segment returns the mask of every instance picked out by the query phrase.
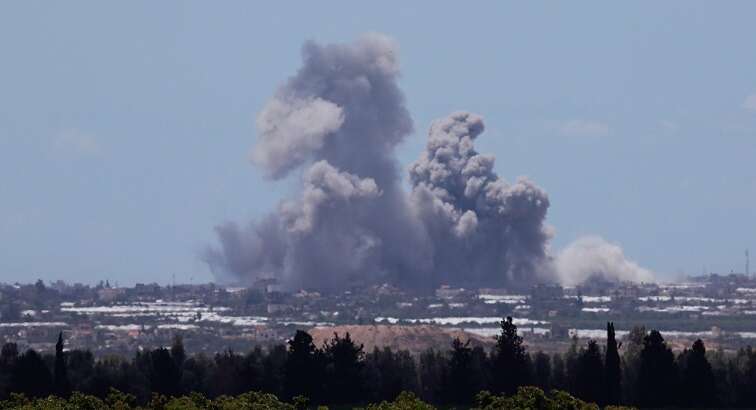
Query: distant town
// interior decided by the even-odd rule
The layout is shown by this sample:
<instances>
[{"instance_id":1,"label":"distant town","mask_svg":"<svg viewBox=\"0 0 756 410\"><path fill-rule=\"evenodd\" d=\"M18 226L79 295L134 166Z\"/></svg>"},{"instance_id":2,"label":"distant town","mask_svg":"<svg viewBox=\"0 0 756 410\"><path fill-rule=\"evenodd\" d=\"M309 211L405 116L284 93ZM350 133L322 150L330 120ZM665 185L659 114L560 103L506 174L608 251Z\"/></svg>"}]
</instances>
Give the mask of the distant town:
<instances>
[{"instance_id":1,"label":"distant town","mask_svg":"<svg viewBox=\"0 0 756 410\"><path fill-rule=\"evenodd\" d=\"M92 286L62 283L0 284L0 336L4 342L17 343L19 349L53 350L59 332L63 332L68 349L90 349L95 355L130 354L137 350L169 345L178 334L190 351L212 353L226 350L247 351L251 345L272 346L288 340L297 329L308 330L316 339L325 340L337 332L349 332L369 349L383 345L419 352L430 347L446 348L454 337L466 338L478 345L493 345L502 317L511 315L530 349L551 352L564 351L574 339L601 339L606 337L606 321L614 321L619 340L635 326L661 330L672 349L682 350L700 337L709 348L731 351L756 342L756 279L743 274L711 275L690 278L682 283L613 283L597 279L580 286L537 285L527 294L516 294L503 289L467 289L442 286L431 294L415 294L387 285L365 287L336 294L325 294L303 290L292 292L283 291L274 280L260 280L250 287L226 287L213 284L162 286L155 284L138 284L132 287L116 287L107 282Z\"/></svg>"}]
</instances>

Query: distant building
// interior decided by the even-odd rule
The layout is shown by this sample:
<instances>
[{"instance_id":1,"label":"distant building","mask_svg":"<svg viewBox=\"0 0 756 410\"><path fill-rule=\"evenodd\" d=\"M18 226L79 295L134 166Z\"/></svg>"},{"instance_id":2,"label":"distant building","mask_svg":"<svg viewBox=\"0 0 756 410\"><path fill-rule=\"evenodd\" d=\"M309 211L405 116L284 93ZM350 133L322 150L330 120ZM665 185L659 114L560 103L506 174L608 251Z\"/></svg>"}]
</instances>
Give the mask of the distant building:
<instances>
[{"instance_id":1,"label":"distant building","mask_svg":"<svg viewBox=\"0 0 756 410\"><path fill-rule=\"evenodd\" d=\"M113 302L117 300L125 294L125 289L121 288L102 288L97 291L98 300L102 302L109 303Z\"/></svg>"},{"instance_id":2,"label":"distant building","mask_svg":"<svg viewBox=\"0 0 756 410\"><path fill-rule=\"evenodd\" d=\"M289 310L289 306L285 304L269 303L267 306L267 313L270 314L274 314L283 313Z\"/></svg>"},{"instance_id":3,"label":"distant building","mask_svg":"<svg viewBox=\"0 0 756 410\"><path fill-rule=\"evenodd\" d=\"M436 298L447 299L452 299L457 297L461 295L465 292L465 288L452 288L447 285L443 285L435 291Z\"/></svg>"}]
</instances>

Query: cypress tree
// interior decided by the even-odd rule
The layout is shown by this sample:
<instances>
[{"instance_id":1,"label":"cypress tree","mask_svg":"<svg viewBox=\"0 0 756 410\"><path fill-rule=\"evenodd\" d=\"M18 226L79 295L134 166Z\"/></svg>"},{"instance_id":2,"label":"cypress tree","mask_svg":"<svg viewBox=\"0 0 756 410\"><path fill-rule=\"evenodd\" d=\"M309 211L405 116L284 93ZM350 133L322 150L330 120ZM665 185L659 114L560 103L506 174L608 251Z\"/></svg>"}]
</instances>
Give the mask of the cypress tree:
<instances>
[{"instance_id":1,"label":"cypress tree","mask_svg":"<svg viewBox=\"0 0 756 410\"><path fill-rule=\"evenodd\" d=\"M54 379L55 393L61 397L68 397L70 394L70 383L68 377L66 360L63 349L64 348L64 344L62 332L60 332L59 335L55 350Z\"/></svg>"},{"instance_id":2,"label":"cypress tree","mask_svg":"<svg viewBox=\"0 0 756 410\"><path fill-rule=\"evenodd\" d=\"M607 342L605 358L605 372L606 394L606 402L610 405L619 405L621 398L621 364L618 349L618 344L615 337L615 331L613 322L607 322Z\"/></svg>"}]
</instances>

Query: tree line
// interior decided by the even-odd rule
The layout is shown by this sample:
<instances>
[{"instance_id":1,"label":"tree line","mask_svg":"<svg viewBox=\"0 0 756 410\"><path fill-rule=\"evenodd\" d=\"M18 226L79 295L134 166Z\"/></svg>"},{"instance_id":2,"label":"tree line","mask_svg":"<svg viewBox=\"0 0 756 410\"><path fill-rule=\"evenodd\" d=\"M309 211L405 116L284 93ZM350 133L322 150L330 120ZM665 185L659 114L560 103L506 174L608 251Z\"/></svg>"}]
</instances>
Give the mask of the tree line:
<instances>
[{"instance_id":1,"label":"tree line","mask_svg":"<svg viewBox=\"0 0 756 410\"><path fill-rule=\"evenodd\" d=\"M32 349L20 353L14 343L5 343L0 354L0 399L5 401L54 396L65 398L86 395L103 401L117 392L132 398L134 403L144 405L160 397L201 397L204 401L227 397L243 397L250 392L263 392L292 403L316 405L347 406L392 401L403 392L410 392L426 402L442 406L481 406L525 394L535 397L537 391L548 392L542 400L550 400L565 392L577 399L602 406L625 405L644 407L756 407L756 354L749 347L731 355L718 351L708 352L700 339L678 354L673 353L660 332L639 327L632 330L622 345L616 338L613 323L608 323L606 343L602 345L592 339L580 347L576 338L566 352L551 355L541 352L529 353L509 316L504 319L494 348L487 350L456 338L446 350L430 349L414 357L407 350L377 349L367 352L347 334L334 336L320 347L306 331L298 331L286 344L264 350L256 347L245 353L226 351L212 355L186 355L181 338L177 337L172 346L136 352L132 358L118 357L95 358L91 352L83 350L64 350L63 336L59 336L54 354L40 354ZM534 386L534 390L521 390L525 386Z\"/></svg>"}]
</instances>

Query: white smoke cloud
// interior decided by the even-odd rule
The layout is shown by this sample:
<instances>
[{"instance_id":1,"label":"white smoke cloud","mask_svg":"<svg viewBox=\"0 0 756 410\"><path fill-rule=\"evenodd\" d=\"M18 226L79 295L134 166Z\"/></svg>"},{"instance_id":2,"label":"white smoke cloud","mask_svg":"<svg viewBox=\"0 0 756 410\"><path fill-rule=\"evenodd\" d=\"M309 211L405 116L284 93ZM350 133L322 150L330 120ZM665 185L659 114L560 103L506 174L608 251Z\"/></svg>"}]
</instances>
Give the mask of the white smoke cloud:
<instances>
[{"instance_id":1,"label":"white smoke cloud","mask_svg":"<svg viewBox=\"0 0 756 410\"><path fill-rule=\"evenodd\" d=\"M478 225L478 221L477 216L475 212L471 210L466 210L462 215L457 222L456 226L454 228L455 234L460 237L465 237L471 235L474 231Z\"/></svg>"},{"instance_id":2,"label":"white smoke cloud","mask_svg":"<svg viewBox=\"0 0 756 410\"><path fill-rule=\"evenodd\" d=\"M576 240L560 251L555 259L556 270L561 283L570 286L577 285L591 278L597 276L612 281L651 282L654 280L654 274L649 270L641 267L633 261L628 259L619 245L609 242L598 236L586 236Z\"/></svg>"},{"instance_id":3,"label":"white smoke cloud","mask_svg":"<svg viewBox=\"0 0 756 410\"><path fill-rule=\"evenodd\" d=\"M296 166L300 165L309 158L312 153L322 148L326 137L341 127L344 121L344 114L341 108L332 102L317 98L295 98L277 97L270 100L258 116L257 125L259 136L258 142L253 153L253 161L258 165L267 169L271 177L280 177Z\"/></svg>"}]
</instances>

